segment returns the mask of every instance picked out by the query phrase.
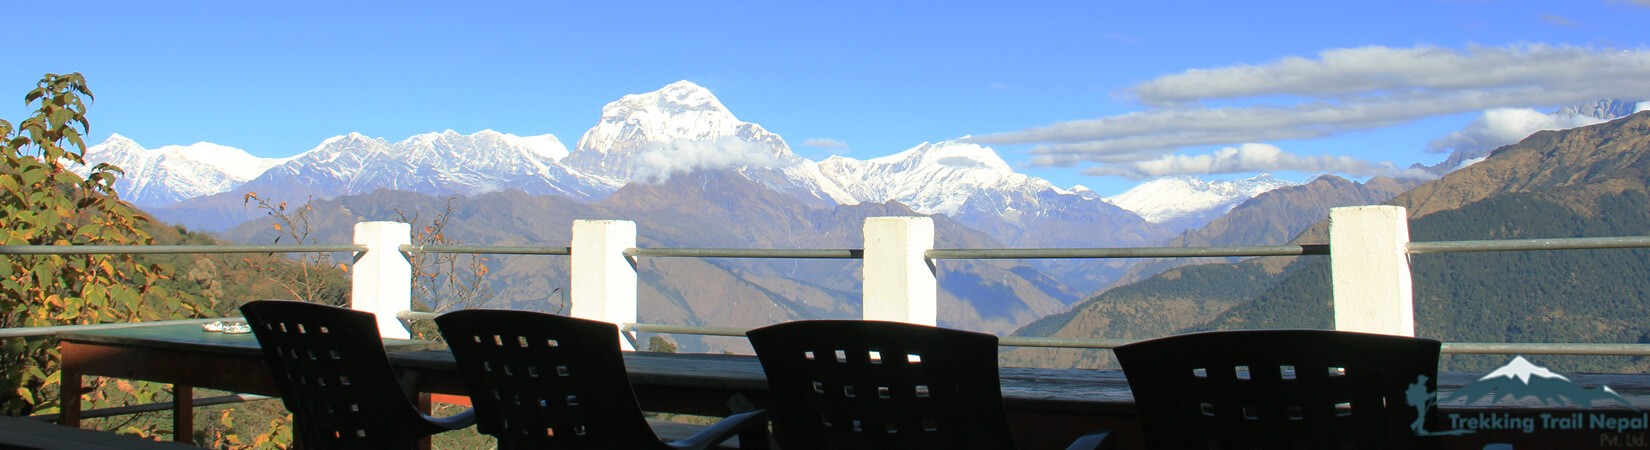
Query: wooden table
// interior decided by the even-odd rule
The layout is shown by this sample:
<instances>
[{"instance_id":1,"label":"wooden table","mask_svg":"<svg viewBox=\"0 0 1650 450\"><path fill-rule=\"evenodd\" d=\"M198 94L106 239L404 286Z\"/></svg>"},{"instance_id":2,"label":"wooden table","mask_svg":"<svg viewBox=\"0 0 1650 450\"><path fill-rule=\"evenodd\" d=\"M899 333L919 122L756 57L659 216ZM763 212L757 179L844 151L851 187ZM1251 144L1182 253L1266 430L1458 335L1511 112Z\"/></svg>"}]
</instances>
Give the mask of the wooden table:
<instances>
[{"instance_id":1,"label":"wooden table","mask_svg":"<svg viewBox=\"0 0 1650 450\"><path fill-rule=\"evenodd\" d=\"M194 387L272 396L279 396L273 377L264 362L261 348L252 334L205 333L199 324L173 324L91 331L59 333L62 367L60 425L78 427L81 419L82 376L92 375L174 384L174 441L192 443ZM434 348L437 344L427 341L386 339L386 349L406 351Z\"/></svg>"},{"instance_id":2,"label":"wooden table","mask_svg":"<svg viewBox=\"0 0 1650 450\"><path fill-rule=\"evenodd\" d=\"M279 395L255 338L251 334L231 335L204 332L194 324L64 333L59 335L63 364L62 425L78 426L81 418L81 376L95 375L174 384L174 423L176 440L187 441L193 429L192 387L265 395ZM1115 424L1114 419L1127 419L1134 414L1125 379L1116 371L1096 371L1005 368L1001 371L1006 404L1024 448L1060 448L1084 431ZM723 417L736 409L767 405L767 380L755 356L633 352L624 354L629 376L644 410ZM423 341L386 340L393 367L416 372L421 393L465 395L452 355L444 350L429 350L431 343Z\"/></svg>"},{"instance_id":3,"label":"wooden table","mask_svg":"<svg viewBox=\"0 0 1650 450\"><path fill-rule=\"evenodd\" d=\"M266 395L278 395L252 335L228 335L201 332L198 325L169 325L139 328L61 334L63 364L62 424L78 425L80 413L80 376L97 375L176 384L175 420L180 440L186 440L193 430L190 386ZM1141 448L1131 392L1123 375L1119 371L1015 368L1001 368L1000 375L1006 407L1016 441L1025 449L1062 448L1077 436L1088 430L1110 429L1119 448ZM625 353L628 374L644 410L723 417L738 408L767 406L767 383L759 362L751 355ZM429 350L430 342L388 340L392 366L418 374L420 392L465 395L451 354L444 350ZM1565 374L1582 386L1609 385L1642 411L1650 411L1650 376ZM1494 408L1442 405L1442 413L1474 414L1480 411L1520 411L1531 414L1554 409L1537 404L1497 404ZM1439 389L1444 395L1476 379L1482 373L1440 373ZM1449 439L1449 448L1482 448L1482 442L1506 442L1502 437L1482 434L1471 439ZM1572 444L1587 437L1549 433L1543 436L1559 444ZM1520 443L1532 443L1529 436L1506 436Z\"/></svg>"}]
</instances>

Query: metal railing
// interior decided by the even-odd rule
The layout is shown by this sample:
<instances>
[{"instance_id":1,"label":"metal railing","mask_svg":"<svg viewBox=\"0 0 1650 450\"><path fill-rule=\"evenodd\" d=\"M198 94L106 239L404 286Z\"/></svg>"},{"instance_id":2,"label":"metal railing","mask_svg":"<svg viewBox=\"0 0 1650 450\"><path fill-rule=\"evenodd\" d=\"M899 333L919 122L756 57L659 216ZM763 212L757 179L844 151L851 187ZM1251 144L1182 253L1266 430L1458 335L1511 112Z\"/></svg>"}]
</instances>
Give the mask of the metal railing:
<instances>
[{"instance_id":1,"label":"metal railing","mask_svg":"<svg viewBox=\"0 0 1650 450\"><path fill-rule=\"evenodd\" d=\"M1212 247L1061 248L983 249L930 249L922 252L927 259L1066 259L1318 256L1331 254L1330 245L1319 244ZM361 253L369 250L365 245L161 245L139 246L32 246L0 245L0 255L156 254L301 253ZM1411 242L1404 247L1407 254L1426 254L1464 252L1535 251L1650 248L1650 236ZM1444 354L1517 354L1650 356L1650 344L1582 343L1494 343L1454 342L1444 343ZM629 257L694 258L864 259L865 249L628 248L622 253ZM397 248L405 254L427 253L571 256L572 246L406 245ZM1110 349L1133 341L1122 339L1081 339L1007 336L1000 339L1001 346L1088 349ZM744 328L625 323L620 326L627 333L652 333L739 337L748 331ZM141 324L93 325L0 329L0 338L49 336L60 332L102 327L137 326ZM435 317L435 313L402 311L395 315L402 321L425 320Z\"/></svg>"},{"instance_id":2,"label":"metal railing","mask_svg":"<svg viewBox=\"0 0 1650 450\"><path fill-rule=\"evenodd\" d=\"M97 254L125 254L142 255L165 254L216 254L331 253L364 252L368 248L360 245L0 245L0 255L74 255Z\"/></svg>"},{"instance_id":3,"label":"metal railing","mask_svg":"<svg viewBox=\"0 0 1650 450\"><path fill-rule=\"evenodd\" d=\"M1231 258L1240 257L1319 256L1331 254L1330 244L1218 247L1062 248L1008 249L927 249L920 251L923 260L987 259ZM358 259L371 250L369 245L162 245L140 246L28 246L0 245L0 255L166 254L297 253L355 253ZM1533 251L1650 248L1650 236L1621 237L1415 242L1403 242L1403 255L1462 252ZM1442 354L1516 354L1650 356L1650 344L1586 343L1488 343L1450 342L1443 345ZM623 257L692 258L824 259L866 259L866 249L623 248ZM415 254L473 254L573 256L575 247L527 246L417 245L403 244L393 247L403 256ZM637 333L683 334L742 338L749 329L734 327L685 326L626 322L618 324L634 347ZM1000 346L1106 350L1133 342L1126 339L1084 339L1007 336L999 339ZM157 325L161 323L196 323L219 319L190 319L175 321L0 329L0 338L41 338L64 332ZM167 403L86 411L84 417L102 417L168 409ZM267 397L237 394L196 400L197 406L267 399ZM403 323L434 318L436 313L401 310L394 312L395 318ZM54 417L40 416L36 419L50 420Z\"/></svg>"}]
</instances>

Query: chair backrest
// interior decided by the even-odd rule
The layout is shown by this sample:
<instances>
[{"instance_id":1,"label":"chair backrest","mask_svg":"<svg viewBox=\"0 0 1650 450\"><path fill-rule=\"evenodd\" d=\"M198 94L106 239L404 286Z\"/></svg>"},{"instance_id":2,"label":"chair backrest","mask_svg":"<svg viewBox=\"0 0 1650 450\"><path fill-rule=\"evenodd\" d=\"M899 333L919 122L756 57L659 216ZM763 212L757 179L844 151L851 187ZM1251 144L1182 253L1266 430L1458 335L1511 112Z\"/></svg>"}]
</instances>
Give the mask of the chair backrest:
<instances>
[{"instance_id":1,"label":"chair backrest","mask_svg":"<svg viewBox=\"0 0 1650 450\"><path fill-rule=\"evenodd\" d=\"M782 449L841 449L1014 448L1002 402L997 364L997 339L994 335L900 323L848 320L793 321L747 332L769 381L775 434Z\"/></svg>"},{"instance_id":2,"label":"chair backrest","mask_svg":"<svg viewBox=\"0 0 1650 450\"><path fill-rule=\"evenodd\" d=\"M294 415L296 432L305 448L409 448L424 435L411 434L406 426L419 418L419 412L400 387L389 363L373 314L330 306L294 301L263 300L246 303L241 309L263 350L266 362L273 372L284 404Z\"/></svg>"},{"instance_id":3,"label":"chair backrest","mask_svg":"<svg viewBox=\"0 0 1650 450\"><path fill-rule=\"evenodd\" d=\"M1251 330L1188 334L1134 343L1116 348L1115 353L1129 381L1147 445L1155 449L1333 448L1398 449L1428 448L1440 445L1439 438L1417 435L1438 426L1436 409L1422 394L1434 394L1440 342L1426 339L1322 330Z\"/></svg>"},{"instance_id":4,"label":"chair backrest","mask_svg":"<svg viewBox=\"0 0 1650 450\"><path fill-rule=\"evenodd\" d=\"M478 431L497 437L501 448L607 449L664 447L644 418L630 385L622 357L617 327L613 324L527 311L474 309L451 312L434 319L453 354L476 411Z\"/></svg>"}]
</instances>

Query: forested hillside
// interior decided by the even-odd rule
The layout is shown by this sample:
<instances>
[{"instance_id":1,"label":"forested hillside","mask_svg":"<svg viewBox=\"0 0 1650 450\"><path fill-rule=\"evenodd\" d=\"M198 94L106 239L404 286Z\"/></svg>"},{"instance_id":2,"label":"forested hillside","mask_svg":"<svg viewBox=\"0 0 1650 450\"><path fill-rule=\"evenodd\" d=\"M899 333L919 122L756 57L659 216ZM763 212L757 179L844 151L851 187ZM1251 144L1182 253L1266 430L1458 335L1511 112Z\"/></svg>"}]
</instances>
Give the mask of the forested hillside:
<instances>
[{"instance_id":1,"label":"forested hillside","mask_svg":"<svg viewBox=\"0 0 1650 450\"><path fill-rule=\"evenodd\" d=\"M1518 144L1499 149L1487 160L1405 193L1387 203L1408 208L1412 241L1629 236L1650 235L1650 112L1615 121L1566 131L1538 133ZM1418 335L1450 341L1493 342L1650 342L1650 250L1579 250L1563 251L1432 254L1412 256ZM1208 265L1174 270L1087 301L1062 326L1041 322L1022 330L1021 334L1140 339L1162 334L1140 334L1164 329L1172 333L1212 329L1303 327L1324 328L1332 326L1329 259L1321 257L1255 259L1239 264ZM1099 365L1109 363L1109 352L1013 350L1006 357L1013 364ZM1559 366L1571 371L1644 369L1647 363L1634 357L1565 358ZM1135 304L1134 309L1169 318L1156 327L1122 324L1103 305ZM1447 357L1444 367L1475 371L1505 361L1502 357ZM1195 317L1202 312L1175 308L1186 303L1234 306L1211 317ZM1321 243L1327 223L1319 223L1297 238L1297 242Z\"/></svg>"}]
</instances>

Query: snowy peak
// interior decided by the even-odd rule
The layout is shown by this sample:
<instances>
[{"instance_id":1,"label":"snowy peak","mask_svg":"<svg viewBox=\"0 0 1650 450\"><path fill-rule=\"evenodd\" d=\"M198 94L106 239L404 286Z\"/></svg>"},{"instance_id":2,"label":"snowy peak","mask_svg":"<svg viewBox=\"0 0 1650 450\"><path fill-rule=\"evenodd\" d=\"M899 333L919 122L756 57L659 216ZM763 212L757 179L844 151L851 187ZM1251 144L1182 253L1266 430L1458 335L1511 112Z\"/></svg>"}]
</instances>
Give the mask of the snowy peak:
<instances>
[{"instance_id":1,"label":"snowy peak","mask_svg":"<svg viewBox=\"0 0 1650 450\"><path fill-rule=\"evenodd\" d=\"M1621 99L1604 99L1565 107L1552 114L1556 116L1582 116L1607 121L1627 116L1639 111L1644 102Z\"/></svg>"},{"instance_id":2,"label":"snowy peak","mask_svg":"<svg viewBox=\"0 0 1650 450\"><path fill-rule=\"evenodd\" d=\"M964 171L983 171L1006 175L1014 173L1012 169L993 149L957 140L934 144L926 142L905 151L891 155L867 160L868 163L908 167L920 170L933 171L955 170Z\"/></svg>"},{"instance_id":3,"label":"snowy peak","mask_svg":"<svg viewBox=\"0 0 1650 450\"><path fill-rule=\"evenodd\" d=\"M1501 378L1517 379L1524 384L1529 385L1532 377L1570 381L1567 377L1552 371L1548 368L1536 365L1519 355L1515 357L1505 365L1481 377L1479 381Z\"/></svg>"},{"instance_id":4,"label":"snowy peak","mask_svg":"<svg viewBox=\"0 0 1650 450\"><path fill-rule=\"evenodd\" d=\"M252 182L250 188L262 190L302 188L324 198L335 195L368 193L378 189L402 190L435 195L453 194L474 195L514 188L532 194L554 194L582 200L601 198L621 186L622 182L577 172L562 165L556 160L568 153L559 140L550 135L526 137L486 130L467 135L451 130L420 134L395 143L354 133L327 139L320 145Z\"/></svg>"},{"instance_id":5,"label":"snowy peak","mask_svg":"<svg viewBox=\"0 0 1650 450\"><path fill-rule=\"evenodd\" d=\"M1426 170L1439 175L1458 170L1484 160L1497 148L1519 142L1537 131L1569 129L1613 120L1625 117L1650 106L1650 102L1619 99L1602 99L1561 108L1551 113L1542 113L1529 109L1504 108L1488 110L1466 127L1429 143L1429 148L1436 151L1449 151L1449 156L1443 161L1432 166L1421 166Z\"/></svg>"},{"instance_id":6,"label":"snowy peak","mask_svg":"<svg viewBox=\"0 0 1650 450\"><path fill-rule=\"evenodd\" d=\"M602 154L625 151L646 142L669 142L678 140L711 141L736 135L745 123L740 121L713 95L707 89L687 81L678 81L654 92L627 95L603 107L601 121L583 136L577 146L578 151Z\"/></svg>"},{"instance_id":7,"label":"snowy peak","mask_svg":"<svg viewBox=\"0 0 1650 450\"><path fill-rule=\"evenodd\" d=\"M166 146L154 149L146 149L131 139L115 133L104 142L87 149L85 156L88 167L107 162L120 168L126 173L117 179L116 190L127 200L141 206L163 205L185 199L224 191L249 181L284 160L255 157L240 149L201 141L187 146Z\"/></svg>"},{"instance_id":8,"label":"snowy peak","mask_svg":"<svg viewBox=\"0 0 1650 450\"><path fill-rule=\"evenodd\" d=\"M504 133L498 138L510 144L527 150L531 154L543 159L554 160L560 160L569 154L568 148L557 138L550 134L546 134L534 136L517 136L512 134ZM494 132L491 130L483 130L483 133Z\"/></svg>"},{"instance_id":9,"label":"snowy peak","mask_svg":"<svg viewBox=\"0 0 1650 450\"><path fill-rule=\"evenodd\" d=\"M900 153L862 161L835 155L818 164L825 176L846 189L860 202L898 201L921 213L938 213L956 216L971 202L983 207L981 196L1009 190L1033 197L1039 192L1057 189L1046 181L1017 173L991 149L977 144L954 141L924 143ZM993 206L1001 212L1018 209L1005 203Z\"/></svg>"},{"instance_id":10,"label":"snowy peak","mask_svg":"<svg viewBox=\"0 0 1650 450\"><path fill-rule=\"evenodd\" d=\"M256 157L240 149L206 142L200 142L186 146L166 146L150 150L164 160L177 160L203 164L229 174L233 179L245 181L254 178L270 168L280 163L282 159Z\"/></svg>"},{"instance_id":11,"label":"snowy peak","mask_svg":"<svg viewBox=\"0 0 1650 450\"><path fill-rule=\"evenodd\" d=\"M568 167L599 176L626 181L661 182L673 175L700 170L732 169L764 185L809 201L830 204L852 203L852 198L838 186L824 177L813 163L795 154L784 140L759 125L740 121L708 90L691 82L680 81L648 93L627 95L605 106L600 122L582 136L575 150L560 161Z\"/></svg>"},{"instance_id":12,"label":"snowy peak","mask_svg":"<svg viewBox=\"0 0 1650 450\"><path fill-rule=\"evenodd\" d=\"M651 100L657 105L688 109L720 110L728 111L722 104L708 89L686 80L681 80L670 84L651 94L655 98ZM649 94L625 96L625 98L633 97L639 100L645 99Z\"/></svg>"},{"instance_id":13,"label":"snowy peak","mask_svg":"<svg viewBox=\"0 0 1650 450\"><path fill-rule=\"evenodd\" d=\"M102 143L87 149L87 153L91 153L91 150L101 147L100 151L104 152L117 153L140 152L144 150L138 143L129 138L117 133L112 133L109 138Z\"/></svg>"},{"instance_id":14,"label":"snowy peak","mask_svg":"<svg viewBox=\"0 0 1650 450\"><path fill-rule=\"evenodd\" d=\"M1131 211L1152 222L1161 223L1177 219L1200 216L1219 216L1245 201L1265 192L1282 187L1301 184L1277 179L1267 174L1262 174L1252 178L1230 181L1207 181L1189 176L1177 176L1158 178L1136 186L1107 200L1124 209Z\"/></svg>"}]
</instances>

